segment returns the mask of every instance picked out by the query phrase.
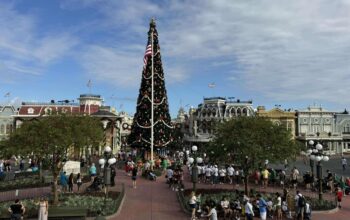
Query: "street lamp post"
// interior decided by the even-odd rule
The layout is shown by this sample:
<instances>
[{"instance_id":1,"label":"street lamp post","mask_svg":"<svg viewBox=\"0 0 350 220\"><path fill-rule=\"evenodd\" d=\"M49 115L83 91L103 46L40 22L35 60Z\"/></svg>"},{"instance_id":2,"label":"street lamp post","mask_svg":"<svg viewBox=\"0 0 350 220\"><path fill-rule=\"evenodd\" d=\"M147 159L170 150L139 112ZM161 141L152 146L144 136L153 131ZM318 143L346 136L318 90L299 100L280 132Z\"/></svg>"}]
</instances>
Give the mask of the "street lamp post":
<instances>
[{"instance_id":1,"label":"street lamp post","mask_svg":"<svg viewBox=\"0 0 350 220\"><path fill-rule=\"evenodd\" d=\"M317 163L317 175L319 187L318 189L319 191L319 200L322 200L323 198L322 179L323 179L322 172L322 166L321 162L323 161L327 162L329 159L329 158L324 152L324 150L322 144L318 143L314 146L314 141L311 140L310 139L309 144L311 147L312 148L308 149L307 154L309 156L310 160L318 162Z\"/></svg>"},{"instance_id":2,"label":"street lamp post","mask_svg":"<svg viewBox=\"0 0 350 220\"><path fill-rule=\"evenodd\" d=\"M314 179L314 160L312 160L311 158L309 159L311 171L311 175ZM314 141L312 140L311 139L308 143L311 148L315 145L314 144ZM307 153L311 154L312 152L312 150L310 149L309 148L310 152L308 151Z\"/></svg>"},{"instance_id":3,"label":"street lamp post","mask_svg":"<svg viewBox=\"0 0 350 220\"><path fill-rule=\"evenodd\" d=\"M112 153L112 149L108 146L106 146L104 150L104 158L102 158L98 161L102 168L103 166L103 174L105 189L105 195L106 199L108 195L108 186L112 185L111 184L111 170L110 166L116 163L116 158L113 157Z\"/></svg>"},{"instance_id":4,"label":"street lamp post","mask_svg":"<svg viewBox=\"0 0 350 220\"><path fill-rule=\"evenodd\" d=\"M202 163L203 161L204 160L200 157L197 157L197 151L198 149L196 145L192 146L192 151L193 157L191 157L188 159L190 164L194 164L192 166L191 172L192 171L191 179L193 184L193 191L196 191L196 184L198 181L198 168L197 163Z\"/></svg>"}]
</instances>

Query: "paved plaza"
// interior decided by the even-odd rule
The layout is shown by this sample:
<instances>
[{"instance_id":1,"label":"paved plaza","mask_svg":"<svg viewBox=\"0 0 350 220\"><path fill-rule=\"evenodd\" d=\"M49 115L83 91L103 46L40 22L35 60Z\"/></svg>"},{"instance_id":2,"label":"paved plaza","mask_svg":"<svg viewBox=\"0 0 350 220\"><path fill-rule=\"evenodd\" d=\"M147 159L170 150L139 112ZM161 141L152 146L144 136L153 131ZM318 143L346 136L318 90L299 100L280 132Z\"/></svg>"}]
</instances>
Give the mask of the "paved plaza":
<instances>
[{"instance_id":1,"label":"paved plaza","mask_svg":"<svg viewBox=\"0 0 350 220\"><path fill-rule=\"evenodd\" d=\"M111 189L119 192L121 183L125 185L125 199L118 214L110 218L113 220L122 220L126 219L135 220L175 220L190 219L190 216L183 212L177 199L176 192L169 189L164 176L158 178L157 181L153 181L147 180L141 177L138 177L136 190L132 188L132 184L131 177L126 175L123 170L117 170L116 180L118 185ZM322 212L322 213L313 212L313 219L320 220L332 219L343 220L348 220L350 215L350 196L346 196L343 201L342 209L333 213ZM29 189L21 190L20 195L33 197L36 194L47 194L51 188L46 187L41 190L36 190ZM220 185L210 185L201 183L197 184L197 189L204 188L240 189L243 190L243 186L235 187L226 184ZM336 172L342 172L339 158L333 158L325 168L335 168ZM281 188L277 187L264 189L259 186L251 186L261 191L270 192L283 192ZM192 188L192 184L189 177L188 172L185 167L185 188L188 189ZM0 193L1 200L7 200L16 193L13 191ZM302 161L297 161L296 166L302 170L306 169L309 167L304 165ZM302 191L302 194L317 198L317 192L308 192ZM333 199L333 194L325 193L323 198ZM347 177L350 170L348 169L346 173Z\"/></svg>"}]
</instances>

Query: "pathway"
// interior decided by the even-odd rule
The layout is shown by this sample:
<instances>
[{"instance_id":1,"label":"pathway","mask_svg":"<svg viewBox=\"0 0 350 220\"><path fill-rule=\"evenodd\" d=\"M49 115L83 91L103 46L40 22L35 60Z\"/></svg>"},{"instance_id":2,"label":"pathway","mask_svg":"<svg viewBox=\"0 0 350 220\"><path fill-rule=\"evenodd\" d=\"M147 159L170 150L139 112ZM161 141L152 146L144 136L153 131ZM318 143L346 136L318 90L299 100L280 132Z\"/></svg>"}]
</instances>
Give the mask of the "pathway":
<instances>
[{"instance_id":1,"label":"pathway","mask_svg":"<svg viewBox=\"0 0 350 220\"><path fill-rule=\"evenodd\" d=\"M116 220L126 220L124 219L133 220L173 220L190 219L186 214L182 212L175 193L169 189L167 184L165 184L165 180L164 176L157 179L157 181L152 181L139 177L137 181L137 188L135 189L132 188L132 184L131 177L125 175L125 172L118 170L116 180L119 184L121 182L125 184L125 188L126 192L125 198L120 214L116 217L111 219Z\"/></svg>"}]
</instances>

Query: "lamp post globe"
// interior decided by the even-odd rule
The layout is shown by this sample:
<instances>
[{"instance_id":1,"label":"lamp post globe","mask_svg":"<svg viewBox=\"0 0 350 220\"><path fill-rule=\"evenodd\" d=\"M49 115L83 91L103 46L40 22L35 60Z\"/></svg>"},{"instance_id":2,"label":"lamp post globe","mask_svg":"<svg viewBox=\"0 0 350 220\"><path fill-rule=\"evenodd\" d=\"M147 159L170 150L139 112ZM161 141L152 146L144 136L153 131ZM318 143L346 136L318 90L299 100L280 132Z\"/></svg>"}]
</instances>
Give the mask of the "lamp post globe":
<instances>
[{"instance_id":1,"label":"lamp post globe","mask_svg":"<svg viewBox=\"0 0 350 220\"><path fill-rule=\"evenodd\" d=\"M100 158L102 159L99 159L99 163L102 167L106 162L107 161L103 158Z\"/></svg>"},{"instance_id":2,"label":"lamp post globe","mask_svg":"<svg viewBox=\"0 0 350 220\"><path fill-rule=\"evenodd\" d=\"M194 160L194 158L190 157L188 160L190 164L193 164Z\"/></svg>"},{"instance_id":3,"label":"lamp post globe","mask_svg":"<svg viewBox=\"0 0 350 220\"><path fill-rule=\"evenodd\" d=\"M115 163L116 163L116 158L111 158L109 159L108 160L108 164L111 165Z\"/></svg>"},{"instance_id":4,"label":"lamp post globe","mask_svg":"<svg viewBox=\"0 0 350 220\"><path fill-rule=\"evenodd\" d=\"M197 158L197 163L200 164L203 162L203 159L200 157Z\"/></svg>"},{"instance_id":5,"label":"lamp post globe","mask_svg":"<svg viewBox=\"0 0 350 220\"><path fill-rule=\"evenodd\" d=\"M322 150L323 148L323 147L319 142L316 146L317 151L318 150Z\"/></svg>"},{"instance_id":6,"label":"lamp post globe","mask_svg":"<svg viewBox=\"0 0 350 220\"><path fill-rule=\"evenodd\" d=\"M198 149L196 145L193 145L192 147L192 151L196 152Z\"/></svg>"},{"instance_id":7,"label":"lamp post globe","mask_svg":"<svg viewBox=\"0 0 350 220\"><path fill-rule=\"evenodd\" d=\"M104 149L105 154L106 153L110 153L112 150L110 146L106 146Z\"/></svg>"},{"instance_id":8,"label":"lamp post globe","mask_svg":"<svg viewBox=\"0 0 350 220\"><path fill-rule=\"evenodd\" d=\"M315 159L315 155L311 154L313 155L310 155L310 159L314 161Z\"/></svg>"},{"instance_id":9,"label":"lamp post globe","mask_svg":"<svg viewBox=\"0 0 350 220\"><path fill-rule=\"evenodd\" d=\"M313 146L314 145L314 141L312 140L310 140L309 143L309 145Z\"/></svg>"}]
</instances>

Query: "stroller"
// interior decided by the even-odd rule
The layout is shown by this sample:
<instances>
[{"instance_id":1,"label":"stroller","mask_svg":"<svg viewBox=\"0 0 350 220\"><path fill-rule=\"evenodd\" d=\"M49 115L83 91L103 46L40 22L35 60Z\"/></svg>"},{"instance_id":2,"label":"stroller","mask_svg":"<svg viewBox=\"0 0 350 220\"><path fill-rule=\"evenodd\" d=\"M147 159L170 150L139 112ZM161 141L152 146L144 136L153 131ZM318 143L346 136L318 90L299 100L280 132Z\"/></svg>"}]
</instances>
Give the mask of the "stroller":
<instances>
[{"instance_id":1,"label":"stroller","mask_svg":"<svg viewBox=\"0 0 350 220\"><path fill-rule=\"evenodd\" d=\"M94 179L93 183L89 186L86 188L86 192L92 192L101 191L104 187L104 181L102 177L98 176L97 175Z\"/></svg>"}]
</instances>

